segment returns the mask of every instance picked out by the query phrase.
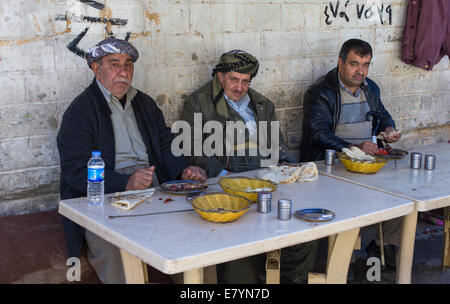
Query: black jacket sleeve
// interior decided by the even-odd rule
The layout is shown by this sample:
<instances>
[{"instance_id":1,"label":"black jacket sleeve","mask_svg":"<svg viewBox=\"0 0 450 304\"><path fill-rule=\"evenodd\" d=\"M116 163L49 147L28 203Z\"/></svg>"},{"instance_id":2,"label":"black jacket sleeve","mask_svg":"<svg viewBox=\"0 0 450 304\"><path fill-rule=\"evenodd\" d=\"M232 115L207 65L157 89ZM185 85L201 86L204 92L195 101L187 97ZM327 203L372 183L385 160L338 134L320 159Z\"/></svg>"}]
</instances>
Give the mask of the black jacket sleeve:
<instances>
[{"instance_id":1,"label":"black jacket sleeve","mask_svg":"<svg viewBox=\"0 0 450 304\"><path fill-rule=\"evenodd\" d=\"M377 135L388 127L394 127L395 129L395 123L388 111L385 108L381 100L380 95L380 90L378 86L375 82L368 78L366 80L368 83L368 90L364 92L370 92L370 94L372 94L374 99L374 103L376 107L376 111L379 117L380 121L380 126L378 130L377 131Z\"/></svg>"},{"instance_id":2,"label":"black jacket sleeve","mask_svg":"<svg viewBox=\"0 0 450 304\"><path fill-rule=\"evenodd\" d=\"M91 156L92 151L98 150L102 153L102 157L105 162L105 193L119 192L125 190L127 182L130 176L126 174L119 174L114 171L114 161L109 152L108 145L103 144L103 142L112 141L111 145L114 145L114 134L107 134L100 128L98 118L96 114L97 109L90 104L92 100L87 98L74 101L64 114L60 129L57 136L57 144L60 158L61 170L61 195L62 199L85 196L87 191L87 164Z\"/></svg>"}]
</instances>

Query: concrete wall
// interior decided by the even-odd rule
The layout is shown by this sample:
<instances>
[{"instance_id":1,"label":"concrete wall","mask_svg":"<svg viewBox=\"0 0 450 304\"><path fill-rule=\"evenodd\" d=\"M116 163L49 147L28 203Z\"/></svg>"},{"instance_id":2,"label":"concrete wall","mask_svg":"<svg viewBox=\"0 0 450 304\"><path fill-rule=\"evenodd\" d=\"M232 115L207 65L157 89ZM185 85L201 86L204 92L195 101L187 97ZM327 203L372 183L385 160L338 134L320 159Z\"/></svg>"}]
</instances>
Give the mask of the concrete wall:
<instances>
[{"instance_id":1,"label":"concrete wall","mask_svg":"<svg viewBox=\"0 0 450 304\"><path fill-rule=\"evenodd\" d=\"M93 77L84 60L69 51L66 47L84 28L89 27L89 31L79 44L80 48L87 49L110 33L122 38L131 31L131 41L141 51L135 70L134 86L155 98L165 115L168 125L177 119L184 97L210 79L211 70L223 52L237 48L249 51L260 60L261 69L251 86L270 98L276 105L281 125L292 149L298 148L301 132L303 94L309 84L335 66L340 45L348 38L357 37L370 41L374 49L374 58L369 74L380 85L383 101L404 134L399 147L407 148L449 139L450 75L449 60L446 56L430 72L402 63L399 58L407 0L352 0L348 1L294 0L214 0L160 0L97 0L86 4L78 0L2 0L0 4L0 120L0 216L55 208L58 200L59 160L55 137L64 111L70 102L91 82Z\"/></svg>"}]
</instances>

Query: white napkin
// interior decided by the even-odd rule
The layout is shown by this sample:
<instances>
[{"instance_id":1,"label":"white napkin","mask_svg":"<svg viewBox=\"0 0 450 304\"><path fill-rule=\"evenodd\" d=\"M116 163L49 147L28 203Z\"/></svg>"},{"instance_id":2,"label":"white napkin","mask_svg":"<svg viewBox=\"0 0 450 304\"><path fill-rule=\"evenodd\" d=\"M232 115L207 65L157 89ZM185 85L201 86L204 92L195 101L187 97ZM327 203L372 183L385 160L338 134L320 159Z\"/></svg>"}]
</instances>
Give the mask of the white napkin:
<instances>
[{"instance_id":1,"label":"white napkin","mask_svg":"<svg viewBox=\"0 0 450 304\"><path fill-rule=\"evenodd\" d=\"M312 161L301 166L284 165L280 166L272 166L267 169L262 170L257 173L258 178L269 180L278 184L281 183L291 183L299 181L300 182L307 182L315 180L318 178L318 171L316 165Z\"/></svg>"}]
</instances>

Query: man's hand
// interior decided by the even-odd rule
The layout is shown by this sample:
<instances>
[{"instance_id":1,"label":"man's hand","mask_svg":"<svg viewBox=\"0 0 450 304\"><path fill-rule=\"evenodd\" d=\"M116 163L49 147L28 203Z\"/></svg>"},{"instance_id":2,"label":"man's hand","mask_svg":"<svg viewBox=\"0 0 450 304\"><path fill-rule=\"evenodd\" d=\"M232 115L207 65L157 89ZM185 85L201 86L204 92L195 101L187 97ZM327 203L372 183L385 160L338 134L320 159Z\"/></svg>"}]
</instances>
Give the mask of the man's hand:
<instances>
[{"instance_id":1,"label":"man's hand","mask_svg":"<svg viewBox=\"0 0 450 304\"><path fill-rule=\"evenodd\" d=\"M207 178L206 171L201 168L197 166L189 166L183 170L181 177L184 180L195 180L201 182L205 182Z\"/></svg>"},{"instance_id":2,"label":"man's hand","mask_svg":"<svg viewBox=\"0 0 450 304\"><path fill-rule=\"evenodd\" d=\"M145 169L139 169L133 173L129 179L126 188L127 192L129 190L142 190L146 189L150 187L153 181L153 175L155 168L154 166L149 167L151 168Z\"/></svg>"},{"instance_id":3,"label":"man's hand","mask_svg":"<svg viewBox=\"0 0 450 304\"><path fill-rule=\"evenodd\" d=\"M387 127L384 132L388 135L383 139L388 143L393 143L398 141L401 137L401 136L400 132L396 132L396 130L392 127Z\"/></svg>"},{"instance_id":4,"label":"man's hand","mask_svg":"<svg viewBox=\"0 0 450 304\"><path fill-rule=\"evenodd\" d=\"M364 152L369 155L372 155L378 152L378 148L377 144L371 143L373 142L365 141L359 145L355 145Z\"/></svg>"}]
</instances>

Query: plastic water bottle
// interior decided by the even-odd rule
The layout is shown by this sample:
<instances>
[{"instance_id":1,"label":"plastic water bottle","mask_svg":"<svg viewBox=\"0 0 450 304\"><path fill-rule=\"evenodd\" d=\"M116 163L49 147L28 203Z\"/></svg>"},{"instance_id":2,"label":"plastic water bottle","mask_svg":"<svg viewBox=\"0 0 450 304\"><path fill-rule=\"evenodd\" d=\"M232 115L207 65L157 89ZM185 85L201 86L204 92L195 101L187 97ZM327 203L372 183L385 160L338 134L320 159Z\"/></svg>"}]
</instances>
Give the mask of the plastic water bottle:
<instances>
[{"instance_id":1,"label":"plastic water bottle","mask_svg":"<svg viewBox=\"0 0 450 304\"><path fill-rule=\"evenodd\" d=\"M101 157L101 151L92 151L92 157L89 161L87 165L88 169L88 178L87 193L88 201L89 205L96 206L102 205L104 202L104 172L105 164Z\"/></svg>"}]
</instances>

